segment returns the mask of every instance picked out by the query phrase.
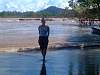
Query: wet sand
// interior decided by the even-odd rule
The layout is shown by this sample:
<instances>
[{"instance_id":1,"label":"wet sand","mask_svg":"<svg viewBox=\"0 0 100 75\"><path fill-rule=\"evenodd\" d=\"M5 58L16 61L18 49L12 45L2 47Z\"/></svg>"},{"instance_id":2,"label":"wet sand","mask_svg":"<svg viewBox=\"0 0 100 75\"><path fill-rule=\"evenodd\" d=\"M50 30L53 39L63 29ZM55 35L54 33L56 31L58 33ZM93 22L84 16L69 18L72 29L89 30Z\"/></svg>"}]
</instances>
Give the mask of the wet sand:
<instances>
[{"instance_id":1,"label":"wet sand","mask_svg":"<svg viewBox=\"0 0 100 75\"><path fill-rule=\"evenodd\" d=\"M22 52L24 49L28 49L28 48L32 49L39 48L38 42L38 38L30 38L32 39L29 38L27 39L25 39L13 41L7 43L7 42L2 43L1 41L0 44L0 51L3 52L16 52L21 50ZM63 44L65 42L63 38L62 39L60 38L49 38L49 47L47 48L56 46L62 43Z\"/></svg>"}]
</instances>

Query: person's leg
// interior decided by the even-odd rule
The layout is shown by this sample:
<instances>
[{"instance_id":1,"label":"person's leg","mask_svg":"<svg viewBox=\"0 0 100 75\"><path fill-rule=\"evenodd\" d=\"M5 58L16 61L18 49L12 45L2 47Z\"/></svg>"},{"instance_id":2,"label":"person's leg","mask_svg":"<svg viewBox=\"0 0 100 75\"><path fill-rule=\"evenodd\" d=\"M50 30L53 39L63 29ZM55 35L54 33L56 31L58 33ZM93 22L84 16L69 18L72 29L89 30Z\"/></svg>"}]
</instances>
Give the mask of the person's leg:
<instances>
[{"instance_id":1,"label":"person's leg","mask_svg":"<svg viewBox=\"0 0 100 75\"><path fill-rule=\"evenodd\" d=\"M44 55L43 49L42 48L41 51L43 57Z\"/></svg>"},{"instance_id":2,"label":"person's leg","mask_svg":"<svg viewBox=\"0 0 100 75\"><path fill-rule=\"evenodd\" d=\"M44 60L46 55L48 44L48 37L45 37L44 40L44 44L43 55Z\"/></svg>"},{"instance_id":3,"label":"person's leg","mask_svg":"<svg viewBox=\"0 0 100 75\"><path fill-rule=\"evenodd\" d=\"M43 37L39 37L39 44L42 56L44 56L44 51L43 53L44 48Z\"/></svg>"},{"instance_id":4,"label":"person's leg","mask_svg":"<svg viewBox=\"0 0 100 75\"><path fill-rule=\"evenodd\" d=\"M43 61L45 61L45 54L43 49Z\"/></svg>"},{"instance_id":5,"label":"person's leg","mask_svg":"<svg viewBox=\"0 0 100 75\"><path fill-rule=\"evenodd\" d=\"M45 59L46 54L46 50L48 49L45 49L42 51L43 55L43 59Z\"/></svg>"}]
</instances>

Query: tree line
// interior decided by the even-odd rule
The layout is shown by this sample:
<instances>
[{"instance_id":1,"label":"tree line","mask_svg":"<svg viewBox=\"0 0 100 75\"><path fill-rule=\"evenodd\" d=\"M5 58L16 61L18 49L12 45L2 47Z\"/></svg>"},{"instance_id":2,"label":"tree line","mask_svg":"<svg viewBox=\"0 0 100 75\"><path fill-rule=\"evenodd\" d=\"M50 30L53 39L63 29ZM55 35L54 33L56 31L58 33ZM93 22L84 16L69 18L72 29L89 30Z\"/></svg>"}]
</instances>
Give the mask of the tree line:
<instances>
[{"instance_id":1,"label":"tree line","mask_svg":"<svg viewBox=\"0 0 100 75\"><path fill-rule=\"evenodd\" d=\"M78 13L78 17L80 18L82 17L85 18L83 17L90 18L96 18L100 19L100 0L76 0L78 1L74 0L70 0L69 2L69 6Z\"/></svg>"},{"instance_id":2,"label":"tree line","mask_svg":"<svg viewBox=\"0 0 100 75\"><path fill-rule=\"evenodd\" d=\"M0 12L0 17L3 18L7 17L6 18L8 17L13 18L19 18L17 17L23 18L27 18L38 17L38 13L37 15L36 13L32 11L24 12L11 11L4 11Z\"/></svg>"},{"instance_id":3,"label":"tree line","mask_svg":"<svg viewBox=\"0 0 100 75\"><path fill-rule=\"evenodd\" d=\"M59 14L59 12L55 14L54 12L50 13L52 12L37 12L29 11L25 12L11 11L4 11L0 12L0 18L35 18L44 16L47 17L52 17L50 18L55 17L62 17L60 18L73 17L73 16L76 17L77 16L77 12L76 11L67 9L67 7L62 11L63 12Z\"/></svg>"}]
</instances>

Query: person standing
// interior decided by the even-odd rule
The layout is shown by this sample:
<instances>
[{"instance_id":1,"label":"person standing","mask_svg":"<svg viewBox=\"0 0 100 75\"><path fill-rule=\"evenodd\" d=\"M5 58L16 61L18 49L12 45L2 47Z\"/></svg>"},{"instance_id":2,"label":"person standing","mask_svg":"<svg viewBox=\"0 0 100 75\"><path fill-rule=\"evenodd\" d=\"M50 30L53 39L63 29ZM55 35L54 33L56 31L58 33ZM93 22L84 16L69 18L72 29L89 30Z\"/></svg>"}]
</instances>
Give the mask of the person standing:
<instances>
[{"instance_id":1,"label":"person standing","mask_svg":"<svg viewBox=\"0 0 100 75\"><path fill-rule=\"evenodd\" d=\"M45 61L46 52L47 52L48 43L49 39L48 41L49 33L50 31L49 26L45 25L46 22L44 18L43 19L42 17L41 22L43 24L38 27L39 35L39 40L38 40L41 52L43 57L43 61Z\"/></svg>"}]
</instances>

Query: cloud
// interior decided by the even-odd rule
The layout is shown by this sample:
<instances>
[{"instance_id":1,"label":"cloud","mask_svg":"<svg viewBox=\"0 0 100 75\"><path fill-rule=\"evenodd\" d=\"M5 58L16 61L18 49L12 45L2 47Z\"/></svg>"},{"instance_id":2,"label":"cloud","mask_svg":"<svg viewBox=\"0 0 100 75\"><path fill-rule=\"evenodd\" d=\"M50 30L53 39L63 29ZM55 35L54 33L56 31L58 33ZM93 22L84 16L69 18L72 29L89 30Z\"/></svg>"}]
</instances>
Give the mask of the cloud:
<instances>
[{"instance_id":1,"label":"cloud","mask_svg":"<svg viewBox=\"0 0 100 75\"><path fill-rule=\"evenodd\" d=\"M68 8L68 1L64 0L59 0L58 7L65 8L67 6Z\"/></svg>"},{"instance_id":2,"label":"cloud","mask_svg":"<svg viewBox=\"0 0 100 75\"><path fill-rule=\"evenodd\" d=\"M67 0L0 0L0 11L36 11L44 9L48 7L49 6L55 6L63 8L67 6L68 6L68 4Z\"/></svg>"}]
</instances>

